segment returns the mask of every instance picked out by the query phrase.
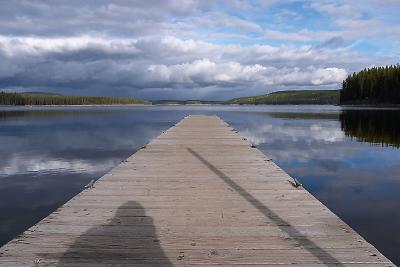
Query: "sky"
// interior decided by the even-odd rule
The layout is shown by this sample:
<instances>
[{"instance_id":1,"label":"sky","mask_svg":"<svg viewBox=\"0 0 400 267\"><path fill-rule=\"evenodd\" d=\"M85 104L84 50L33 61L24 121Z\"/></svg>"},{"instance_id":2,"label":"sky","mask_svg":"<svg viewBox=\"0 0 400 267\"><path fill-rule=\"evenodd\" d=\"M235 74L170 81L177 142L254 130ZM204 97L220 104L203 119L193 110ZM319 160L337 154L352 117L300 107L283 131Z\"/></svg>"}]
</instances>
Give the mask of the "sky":
<instances>
[{"instance_id":1,"label":"sky","mask_svg":"<svg viewBox=\"0 0 400 267\"><path fill-rule=\"evenodd\" d=\"M41 1L3 0L0 9L0 91L38 91L55 92L72 95L95 95L128 96L152 100L161 99L196 99L223 100L241 96L255 95L282 90L315 89L339 89L342 81L348 74L368 67L400 63L400 0L304 0L256 0L252 1L236 0L129 0L111 1L95 0Z\"/></svg>"}]
</instances>

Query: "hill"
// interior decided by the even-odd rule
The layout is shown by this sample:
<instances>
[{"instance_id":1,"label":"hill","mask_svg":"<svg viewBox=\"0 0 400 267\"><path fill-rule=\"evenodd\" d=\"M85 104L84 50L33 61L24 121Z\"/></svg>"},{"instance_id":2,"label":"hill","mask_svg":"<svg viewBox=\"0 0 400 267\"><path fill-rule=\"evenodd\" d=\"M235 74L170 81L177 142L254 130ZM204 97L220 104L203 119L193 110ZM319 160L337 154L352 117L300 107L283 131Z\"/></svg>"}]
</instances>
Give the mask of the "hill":
<instances>
[{"instance_id":1,"label":"hill","mask_svg":"<svg viewBox=\"0 0 400 267\"><path fill-rule=\"evenodd\" d=\"M158 105L200 105L219 104L223 104L223 102L221 101L202 100L201 100L156 100L151 102L153 103L151 104Z\"/></svg>"},{"instance_id":2,"label":"hill","mask_svg":"<svg viewBox=\"0 0 400 267\"><path fill-rule=\"evenodd\" d=\"M112 97L102 96L68 96L56 94L38 93L39 92L29 93L12 93L0 92L0 105L116 105L139 104L150 104L143 100L131 98Z\"/></svg>"},{"instance_id":3,"label":"hill","mask_svg":"<svg viewBox=\"0 0 400 267\"><path fill-rule=\"evenodd\" d=\"M32 91L29 91L25 92L21 92L21 94L36 95L60 95L58 96L62 95L62 94L50 92L33 91Z\"/></svg>"},{"instance_id":4,"label":"hill","mask_svg":"<svg viewBox=\"0 0 400 267\"><path fill-rule=\"evenodd\" d=\"M246 97L235 98L224 102L227 104L279 104L330 104L335 105L339 103L339 97L340 93L339 90L294 90L292 91L280 91L267 94L263 95Z\"/></svg>"}]
</instances>

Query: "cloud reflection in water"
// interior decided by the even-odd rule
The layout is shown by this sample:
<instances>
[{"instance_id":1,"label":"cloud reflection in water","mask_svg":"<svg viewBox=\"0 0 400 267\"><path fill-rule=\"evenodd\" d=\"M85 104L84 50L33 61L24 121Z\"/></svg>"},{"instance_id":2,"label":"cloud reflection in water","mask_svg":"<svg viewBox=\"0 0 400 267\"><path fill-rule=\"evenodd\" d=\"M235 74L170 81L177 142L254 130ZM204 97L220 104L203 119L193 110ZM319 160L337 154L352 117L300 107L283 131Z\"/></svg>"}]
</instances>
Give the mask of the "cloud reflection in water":
<instances>
[{"instance_id":1,"label":"cloud reflection in water","mask_svg":"<svg viewBox=\"0 0 400 267\"><path fill-rule=\"evenodd\" d=\"M367 113L341 112L340 108L315 106L213 107L149 107L111 108L36 108L13 112L0 112L0 228L0 243L4 243L46 215L76 194L92 179L98 178L110 168L133 153L140 147L188 114L216 114L237 129L287 172L301 181L307 189L391 259L400 263L396 248L400 247L400 235L397 229L400 222L400 216L395 211L400 210L400 149L396 148L398 126L394 126L400 117L399 111L388 114L379 110L377 114Z\"/></svg>"}]
</instances>

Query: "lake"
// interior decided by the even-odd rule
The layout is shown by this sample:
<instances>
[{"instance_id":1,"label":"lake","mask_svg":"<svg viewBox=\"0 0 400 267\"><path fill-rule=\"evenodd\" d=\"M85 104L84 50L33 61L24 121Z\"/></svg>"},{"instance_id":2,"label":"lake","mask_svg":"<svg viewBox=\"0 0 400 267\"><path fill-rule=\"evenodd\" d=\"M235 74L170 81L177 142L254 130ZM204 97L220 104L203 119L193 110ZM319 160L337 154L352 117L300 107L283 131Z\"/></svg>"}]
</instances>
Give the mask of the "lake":
<instances>
[{"instance_id":1,"label":"lake","mask_svg":"<svg viewBox=\"0 0 400 267\"><path fill-rule=\"evenodd\" d=\"M396 264L400 264L400 184L400 109L373 109L343 108L332 106L154 106L126 107L0 107L0 245L4 244L43 218L78 193L93 179L97 179L165 130L189 114L216 114L238 130L283 169L302 183L305 188Z\"/></svg>"}]
</instances>

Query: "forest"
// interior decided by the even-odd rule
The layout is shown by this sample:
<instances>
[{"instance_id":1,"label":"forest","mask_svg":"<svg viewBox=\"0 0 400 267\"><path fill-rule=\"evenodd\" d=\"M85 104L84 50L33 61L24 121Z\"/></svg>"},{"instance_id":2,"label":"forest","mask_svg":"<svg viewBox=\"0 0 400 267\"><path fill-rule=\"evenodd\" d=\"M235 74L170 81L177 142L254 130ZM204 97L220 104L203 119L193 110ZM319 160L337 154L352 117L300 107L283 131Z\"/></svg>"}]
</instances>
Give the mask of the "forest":
<instances>
[{"instance_id":1,"label":"forest","mask_svg":"<svg viewBox=\"0 0 400 267\"><path fill-rule=\"evenodd\" d=\"M98 96L69 96L54 94L48 94L26 93L16 93L0 92L0 105L104 105L137 104L146 104L147 102L143 100L131 98L110 97Z\"/></svg>"},{"instance_id":2,"label":"forest","mask_svg":"<svg viewBox=\"0 0 400 267\"><path fill-rule=\"evenodd\" d=\"M400 104L400 64L382 67L376 67L365 69L357 73L354 73L348 76L343 82L342 89L340 95L340 104L365 104L369 105L390 104Z\"/></svg>"}]
</instances>

